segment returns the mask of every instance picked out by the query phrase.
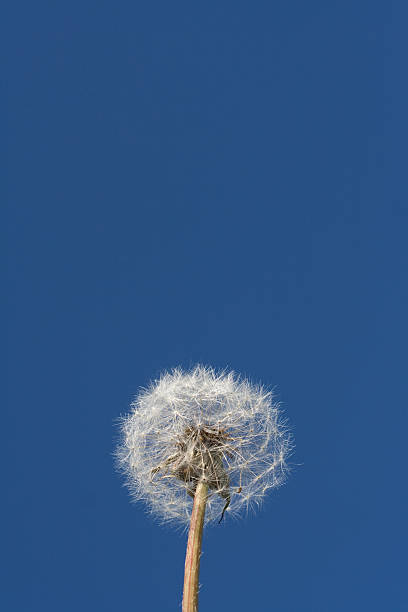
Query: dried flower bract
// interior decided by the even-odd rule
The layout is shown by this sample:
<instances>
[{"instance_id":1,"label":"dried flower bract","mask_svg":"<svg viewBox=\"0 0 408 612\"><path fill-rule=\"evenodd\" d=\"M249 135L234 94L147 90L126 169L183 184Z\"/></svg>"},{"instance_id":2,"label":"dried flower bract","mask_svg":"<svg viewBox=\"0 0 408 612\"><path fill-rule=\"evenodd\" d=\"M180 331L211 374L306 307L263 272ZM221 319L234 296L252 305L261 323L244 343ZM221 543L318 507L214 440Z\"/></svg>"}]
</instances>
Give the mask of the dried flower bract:
<instances>
[{"instance_id":1,"label":"dried flower bract","mask_svg":"<svg viewBox=\"0 0 408 612\"><path fill-rule=\"evenodd\" d=\"M292 448L292 439L281 417L278 404L274 402L272 393L241 378L232 372L217 372L211 368L198 365L188 373L178 369L165 373L146 390L141 391L131 406L132 412L121 420L122 441L117 450L118 466L126 474L128 486L134 498L145 500L154 514L165 521L177 520L187 525L190 519L192 502L198 482L202 481L208 484L206 522L216 519L220 520L226 510L234 515L260 503L267 491L282 484L287 472L287 459Z\"/></svg>"}]
</instances>

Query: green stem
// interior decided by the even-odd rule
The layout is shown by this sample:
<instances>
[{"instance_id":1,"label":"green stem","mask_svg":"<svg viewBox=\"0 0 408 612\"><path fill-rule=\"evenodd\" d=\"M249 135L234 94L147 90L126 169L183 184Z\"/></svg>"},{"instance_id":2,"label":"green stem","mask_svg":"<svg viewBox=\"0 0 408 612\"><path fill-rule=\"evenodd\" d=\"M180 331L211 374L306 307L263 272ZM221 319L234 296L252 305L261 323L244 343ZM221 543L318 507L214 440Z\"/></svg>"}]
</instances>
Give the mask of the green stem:
<instances>
[{"instance_id":1,"label":"green stem","mask_svg":"<svg viewBox=\"0 0 408 612\"><path fill-rule=\"evenodd\" d=\"M198 612L198 599L199 577L200 562L202 538L204 519L207 497L208 487L207 483L200 481L197 486L195 493L190 525L186 555L185 564L183 599L182 612Z\"/></svg>"}]
</instances>

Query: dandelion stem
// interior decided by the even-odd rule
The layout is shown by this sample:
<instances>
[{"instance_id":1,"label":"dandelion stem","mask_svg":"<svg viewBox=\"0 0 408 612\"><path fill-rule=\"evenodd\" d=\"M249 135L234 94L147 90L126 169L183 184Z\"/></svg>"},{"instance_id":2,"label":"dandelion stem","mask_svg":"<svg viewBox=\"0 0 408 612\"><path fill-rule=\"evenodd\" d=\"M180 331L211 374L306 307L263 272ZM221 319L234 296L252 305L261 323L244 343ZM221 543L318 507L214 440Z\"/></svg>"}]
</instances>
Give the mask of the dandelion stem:
<instances>
[{"instance_id":1,"label":"dandelion stem","mask_svg":"<svg viewBox=\"0 0 408 612\"><path fill-rule=\"evenodd\" d=\"M208 484L200 480L196 488L193 507L191 516L185 564L184 586L182 612L198 612L198 598L199 576L201 549L204 519L208 488Z\"/></svg>"}]
</instances>

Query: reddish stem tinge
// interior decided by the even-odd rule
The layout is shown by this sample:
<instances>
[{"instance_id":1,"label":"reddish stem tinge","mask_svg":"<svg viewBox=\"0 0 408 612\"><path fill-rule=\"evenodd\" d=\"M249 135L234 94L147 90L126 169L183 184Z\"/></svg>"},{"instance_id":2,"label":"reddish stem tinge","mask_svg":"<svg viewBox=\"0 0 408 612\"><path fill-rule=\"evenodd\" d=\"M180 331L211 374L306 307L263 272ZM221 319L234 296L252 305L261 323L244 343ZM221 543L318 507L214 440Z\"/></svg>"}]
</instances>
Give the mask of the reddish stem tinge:
<instances>
[{"instance_id":1,"label":"reddish stem tinge","mask_svg":"<svg viewBox=\"0 0 408 612\"><path fill-rule=\"evenodd\" d=\"M198 612L198 598L199 576L202 536L206 503L207 499L208 485L200 480L196 488L190 524L185 563L185 568L183 598L182 612Z\"/></svg>"}]
</instances>

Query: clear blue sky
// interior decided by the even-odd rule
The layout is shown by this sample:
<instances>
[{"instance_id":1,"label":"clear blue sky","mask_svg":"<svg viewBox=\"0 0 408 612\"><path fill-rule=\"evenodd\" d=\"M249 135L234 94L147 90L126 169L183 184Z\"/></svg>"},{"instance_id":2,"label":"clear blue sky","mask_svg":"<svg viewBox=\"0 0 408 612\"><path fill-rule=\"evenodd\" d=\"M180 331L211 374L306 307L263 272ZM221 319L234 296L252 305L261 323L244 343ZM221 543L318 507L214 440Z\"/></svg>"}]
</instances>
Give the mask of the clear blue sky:
<instances>
[{"instance_id":1,"label":"clear blue sky","mask_svg":"<svg viewBox=\"0 0 408 612\"><path fill-rule=\"evenodd\" d=\"M231 368L277 389L297 438L293 473L287 485L271 496L258 516L209 528L205 534L201 579L201 611L342 612L407 610L406 565L407 310L406 102L406 7L395 1L189 2L23 1L10 4L7 23L8 73L8 235L9 375L7 423L2 432L5 455L6 515L4 610L23 612L116 612L122 610L180 610L186 534L156 525L140 505L132 505L113 466L114 423L138 389L164 369L201 363Z\"/></svg>"}]
</instances>

